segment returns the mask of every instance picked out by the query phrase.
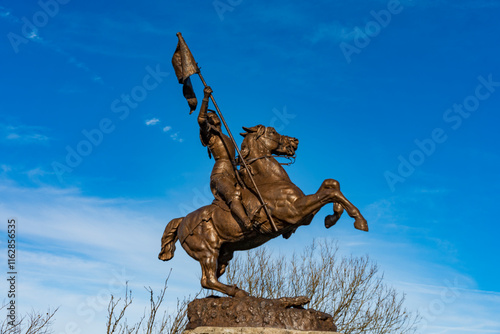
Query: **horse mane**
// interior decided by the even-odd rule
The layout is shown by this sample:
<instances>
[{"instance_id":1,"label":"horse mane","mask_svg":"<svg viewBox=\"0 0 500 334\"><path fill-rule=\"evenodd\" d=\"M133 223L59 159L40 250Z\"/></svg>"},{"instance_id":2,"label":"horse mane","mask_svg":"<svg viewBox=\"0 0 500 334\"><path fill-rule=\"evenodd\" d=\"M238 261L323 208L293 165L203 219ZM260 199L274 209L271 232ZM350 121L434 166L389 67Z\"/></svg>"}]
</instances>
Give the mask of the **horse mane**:
<instances>
[{"instance_id":1,"label":"horse mane","mask_svg":"<svg viewBox=\"0 0 500 334\"><path fill-rule=\"evenodd\" d=\"M246 159L250 153L251 149L249 142L250 142L250 137L253 137L247 133L245 133L243 141L241 145L240 154L241 152L241 157L244 159Z\"/></svg>"},{"instance_id":2,"label":"horse mane","mask_svg":"<svg viewBox=\"0 0 500 334\"><path fill-rule=\"evenodd\" d=\"M240 150L242 158L246 159L250 153L255 147L253 145L257 144L257 139L263 134L265 130L265 126L261 125L256 125L255 127L249 128L243 127L243 129L247 132L240 133L240 135L244 137L243 141L241 145L241 150Z\"/></svg>"}]
</instances>

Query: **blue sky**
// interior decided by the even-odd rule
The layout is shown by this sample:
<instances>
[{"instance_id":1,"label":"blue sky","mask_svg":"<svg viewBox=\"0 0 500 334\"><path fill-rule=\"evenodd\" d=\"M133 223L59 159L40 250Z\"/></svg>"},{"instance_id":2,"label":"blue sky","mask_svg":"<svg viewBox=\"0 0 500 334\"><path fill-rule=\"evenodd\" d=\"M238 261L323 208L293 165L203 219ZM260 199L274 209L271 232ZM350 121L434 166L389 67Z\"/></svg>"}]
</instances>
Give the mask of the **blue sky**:
<instances>
[{"instance_id":1,"label":"blue sky","mask_svg":"<svg viewBox=\"0 0 500 334\"><path fill-rule=\"evenodd\" d=\"M143 285L159 289L171 268L168 307L175 306L175 299L199 291L199 266L180 249L171 263L156 260L162 230L169 220L210 201L208 178L213 163L200 143L195 115L190 115L170 62L177 43L176 33L181 30L234 134L240 133L241 126L267 125L300 140L296 163L287 169L293 181L307 193L314 193L326 177L339 180L345 195L362 210L370 225L369 234L354 230L348 216L326 232L322 218L330 213L331 205L320 211L309 228L301 228L289 241L274 240L268 245L279 253L299 250L315 238L337 239L343 252L369 256L380 265L388 282L407 294L408 307L424 313L424 333L500 333L500 303L497 208L500 162L498 122L500 105L499 3L495 1L331 1L304 2L247 0L157 2L56 0L44 2L3 0L0 7L2 89L0 93L0 217L4 234L8 217L18 219L19 263L18 301L23 311L61 306L55 324L58 334L75 327L83 333L104 329L106 295L123 293L122 283L128 280L136 298L135 313L140 314L148 301ZM192 79L200 101L203 88L198 78Z\"/></svg>"}]
</instances>

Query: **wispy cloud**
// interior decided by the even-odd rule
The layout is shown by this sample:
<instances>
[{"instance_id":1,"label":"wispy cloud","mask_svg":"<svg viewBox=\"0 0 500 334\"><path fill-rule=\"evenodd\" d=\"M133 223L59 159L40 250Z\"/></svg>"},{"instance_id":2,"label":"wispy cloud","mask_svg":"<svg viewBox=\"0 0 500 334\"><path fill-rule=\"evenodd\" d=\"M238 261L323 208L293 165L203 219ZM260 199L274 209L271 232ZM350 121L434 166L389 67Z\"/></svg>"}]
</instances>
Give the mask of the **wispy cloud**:
<instances>
[{"instance_id":1,"label":"wispy cloud","mask_svg":"<svg viewBox=\"0 0 500 334\"><path fill-rule=\"evenodd\" d=\"M153 118L148 120L146 120L145 123L147 126L150 126L158 124L161 121L157 118Z\"/></svg>"},{"instance_id":2,"label":"wispy cloud","mask_svg":"<svg viewBox=\"0 0 500 334\"><path fill-rule=\"evenodd\" d=\"M11 171L12 171L12 167L10 165L2 164L1 166L0 164L0 169L3 175L4 174L5 174Z\"/></svg>"},{"instance_id":3,"label":"wispy cloud","mask_svg":"<svg viewBox=\"0 0 500 334\"><path fill-rule=\"evenodd\" d=\"M177 132L172 134L171 133L170 137L172 140L182 143L183 141L183 139L179 137L179 132Z\"/></svg>"},{"instance_id":4,"label":"wispy cloud","mask_svg":"<svg viewBox=\"0 0 500 334\"><path fill-rule=\"evenodd\" d=\"M90 74L91 76L91 80L100 84L104 84L103 83L102 77L96 73L91 69L83 62L78 60L73 56L66 51L63 50L60 46L55 44L50 41L46 40L40 36L39 29L35 26L32 27L28 34L22 33L20 25L24 22L16 16L8 9L4 7L0 6L0 18L1 18L11 23L18 25L17 29L17 34L29 40L40 44L56 53L68 58L68 63L73 65L78 68Z\"/></svg>"},{"instance_id":5,"label":"wispy cloud","mask_svg":"<svg viewBox=\"0 0 500 334\"><path fill-rule=\"evenodd\" d=\"M21 19L20 19L12 13L12 11L2 6L0 6L0 18L4 19L10 23L17 24L21 24L23 23ZM39 36L37 27L33 26L30 31L29 34L23 35L26 38L36 42L42 43L43 39Z\"/></svg>"},{"instance_id":6,"label":"wispy cloud","mask_svg":"<svg viewBox=\"0 0 500 334\"><path fill-rule=\"evenodd\" d=\"M22 249L22 269L20 266L18 289L22 294L23 301L20 305L19 315L35 310L44 311L48 308L60 307L54 326L54 332L64 332L64 328L68 322L75 322L82 332L95 332L102 328L110 295L122 295L125 289L124 284L127 280L134 293L134 305L142 305L133 309L127 318L132 319L141 317L149 296L143 293L143 286L151 286L156 292L162 286L170 268L174 268L169 285L173 287L167 291L169 298L165 306L175 308L176 297L198 292L199 286L199 265L180 248L172 262L166 263L157 260L161 235L170 215L167 211L155 216L147 204L137 201L121 199L107 199L83 196L77 188L65 189L48 187L28 188L9 185L0 182L0 191L3 195L0 204L0 217L16 217L18 227L19 249ZM1 262L7 259L3 251L0 255ZM4 224L0 231L5 232Z\"/></svg>"},{"instance_id":7,"label":"wispy cloud","mask_svg":"<svg viewBox=\"0 0 500 334\"><path fill-rule=\"evenodd\" d=\"M312 43L316 43L325 40L336 43L343 41L349 41L353 40L358 37L362 34L361 30L341 24L339 21L334 21L327 24L325 23L318 25L315 30L310 39Z\"/></svg>"},{"instance_id":8,"label":"wispy cloud","mask_svg":"<svg viewBox=\"0 0 500 334\"><path fill-rule=\"evenodd\" d=\"M37 184L41 184L42 183L40 179L47 175L52 175L53 173L54 172L49 172L40 167L36 167L27 171L26 174L31 181Z\"/></svg>"},{"instance_id":9,"label":"wispy cloud","mask_svg":"<svg viewBox=\"0 0 500 334\"><path fill-rule=\"evenodd\" d=\"M0 142L8 143L21 144L45 144L49 142L49 137L44 133L48 132L46 128L37 126L22 125L0 124Z\"/></svg>"},{"instance_id":10,"label":"wispy cloud","mask_svg":"<svg viewBox=\"0 0 500 334\"><path fill-rule=\"evenodd\" d=\"M370 10L367 10L365 21L358 22L358 26L354 25L347 25L337 20L316 24L313 32L309 38L312 43L316 43L322 41L327 41L335 43L339 43L343 41L348 42L358 38L365 36L363 31L359 28L368 22L374 19L370 14ZM500 7L500 2L493 0L463 1L465 2L449 0L424 0L420 1L408 0L400 0L400 5L404 7L414 7L423 9L427 9L440 6L453 7L461 9L473 9L496 8ZM388 0L380 0L378 1L373 1L373 10L375 11L380 10L387 6Z\"/></svg>"},{"instance_id":11,"label":"wispy cloud","mask_svg":"<svg viewBox=\"0 0 500 334\"><path fill-rule=\"evenodd\" d=\"M6 200L0 203L0 217L17 217L19 225L19 234L23 240L19 247L23 248L23 277L18 287L25 297L23 304L38 310L61 306L55 326L56 332L63 331L66 323L75 321L84 333L103 327L99 319L104 319L109 293L120 294L124 286L119 284L127 280L135 295L135 304L147 303L147 296L141 296L142 286L160 287L170 267L174 269L168 292L170 305L175 307L175 298L198 291L199 285L199 266L179 246L173 261L163 264L156 257L163 228L168 221L165 217L177 216L168 212L154 215L148 206L137 201L121 199L107 199L83 196L78 188L66 189L46 187L30 189L0 184L0 192L5 195ZM397 277L396 288L406 292L409 309L431 310L427 316L426 333L498 333L499 323L496 319L500 297L499 292L478 290L473 280L453 269L448 268L432 268L432 259L427 259L418 270L410 270L409 265L397 268L406 275ZM345 245L350 244L353 249L389 249L392 254L398 248L398 253L407 254L404 242L396 243L392 240L360 239L359 235L352 231L352 239L349 235L340 242ZM285 246L290 250L290 242L297 242L297 248L303 247L303 240L290 239ZM390 208L390 203L380 202L375 207ZM443 295L446 302L443 308L436 308ZM98 306L94 310L86 303L90 299ZM131 314L140 317L144 308L140 308ZM390 267L382 266L388 274L397 271ZM93 316L79 312L82 308L92 311ZM0 261L5 259L5 254L0 254ZM414 265L419 259L411 259ZM6 226L0 226L1 232ZM20 313L30 310L25 308ZM426 284L415 282L432 282ZM148 275L143 274L147 269Z\"/></svg>"},{"instance_id":12,"label":"wispy cloud","mask_svg":"<svg viewBox=\"0 0 500 334\"><path fill-rule=\"evenodd\" d=\"M84 14L77 12L64 12L59 15L59 21L64 27L66 35L70 37L66 42L70 48L76 48L85 52L113 57L140 58L152 59L157 55L155 50L139 49L130 47L130 40L134 39L138 36L168 36L172 32L160 28L156 26L150 21L136 15L129 14L125 17L120 17L120 19L112 18L97 13L85 12ZM122 51L127 49L127 53Z\"/></svg>"},{"instance_id":13,"label":"wispy cloud","mask_svg":"<svg viewBox=\"0 0 500 334\"><path fill-rule=\"evenodd\" d=\"M19 18L12 14L12 11L0 5L0 18L1 18L11 23L19 23L21 22Z\"/></svg>"},{"instance_id":14,"label":"wispy cloud","mask_svg":"<svg viewBox=\"0 0 500 334\"><path fill-rule=\"evenodd\" d=\"M421 324L421 328L422 332L435 334L448 333L466 333L470 334L481 333L500 333L500 322L495 315L499 310L498 305L500 305L500 293L496 292L479 290L468 287L475 284L466 277L462 275L443 272L443 277L450 276L455 279L443 280L442 285L433 285L414 283L400 283L400 288L407 292L411 302L414 306L418 308L423 318Z\"/></svg>"},{"instance_id":15,"label":"wispy cloud","mask_svg":"<svg viewBox=\"0 0 500 334\"><path fill-rule=\"evenodd\" d=\"M62 49L58 46L56 46L51 43L46 43L53 51L67 58L68 63L73 65L77 68L89 74L92 81L100 84L104 84L104 82L101 76L83 62L79 60L66 51Z\"/></svg>"},{"instance_id":16,"label":"wispy cloud","mask_svg":"<svg viewBox=\"0 0 500 334\"><path fill-rule=\"evenodd\" d=\"M177 132L171 133L172 127L170 126L166 126L162 128L162 131L166 133L170 133L170 136L169 136L173 141L181 143L185 140L184 139L180 137L180 132ZM153 118L145 121L145 124L148 126L153 126L161 122L158 118Z\"/></svg>"}]
</instances>

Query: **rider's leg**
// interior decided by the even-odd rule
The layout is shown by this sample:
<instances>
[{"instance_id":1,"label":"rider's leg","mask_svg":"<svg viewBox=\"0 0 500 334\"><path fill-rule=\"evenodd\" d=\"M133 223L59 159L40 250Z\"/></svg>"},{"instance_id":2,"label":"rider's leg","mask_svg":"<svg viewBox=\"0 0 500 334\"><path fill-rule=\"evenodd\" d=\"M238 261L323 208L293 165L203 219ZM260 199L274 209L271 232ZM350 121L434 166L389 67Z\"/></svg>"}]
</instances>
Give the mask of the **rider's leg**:
<instances>
[{"instance_id":1,"label":"rider's leg","mask_svg":"<svg viewBox=\"0 0 500 334\"><path fill-rule=\"evenodd\" d=\"M237 216L237 217L243 224L244 228L248 230L253 228L252 227L252 223L250 219L246 213L241 201L241 192L237 190L235 190L234 194L233 192L233 197L229 199L229 206L231 210L232 213Z\"/></svg>"},{"instance_id":2,"label":"rider's leg","mask_svg":"<svg viewBox=\"0 0 500 334\"><path fill-rule=\"evenodd\" d=\"M216 186L216 190L227 203L231 211L236 217L238 222L242 224L244 229L251 230L252 228L252 224L251 220L246 213L242 203L241 191L238 186L237 188L232 181L228 178L218 178Z\"/></svg>"}]
</instances>

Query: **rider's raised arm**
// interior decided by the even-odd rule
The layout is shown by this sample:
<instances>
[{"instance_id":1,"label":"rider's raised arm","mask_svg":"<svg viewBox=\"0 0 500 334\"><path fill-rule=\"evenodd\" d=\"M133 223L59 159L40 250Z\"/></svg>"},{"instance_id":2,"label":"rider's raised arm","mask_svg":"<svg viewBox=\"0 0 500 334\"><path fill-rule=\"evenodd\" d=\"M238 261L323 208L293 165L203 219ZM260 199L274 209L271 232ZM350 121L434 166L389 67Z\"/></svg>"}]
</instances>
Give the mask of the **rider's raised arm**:
<instances>
[{"instance_id":1,"label":"rider's raised arm","mask_svg":"<svg viewBox=\"0 0 500 334\"><path fill-rule=\"evenodd\" d=\"M209 100L212 90L208 85L204 90L204 96L198 117L198 121L199 125L203 128L207 126L207 112Z\"/></svg>"},{"instance_id":2,"label":"rider's raised arm","mask_svg":"<svg viewBox=\"0 0 500 334\"><path fill-rule=\"evenodd\" d=\"M198 121L200 128L200 138L202 142L203 146L207 146L210 139L210 125L208 121L208 117L207 112L209 100L212 90L208 85L204 90L204 96L198 117Z\"/></svg>"}]
</instances>

